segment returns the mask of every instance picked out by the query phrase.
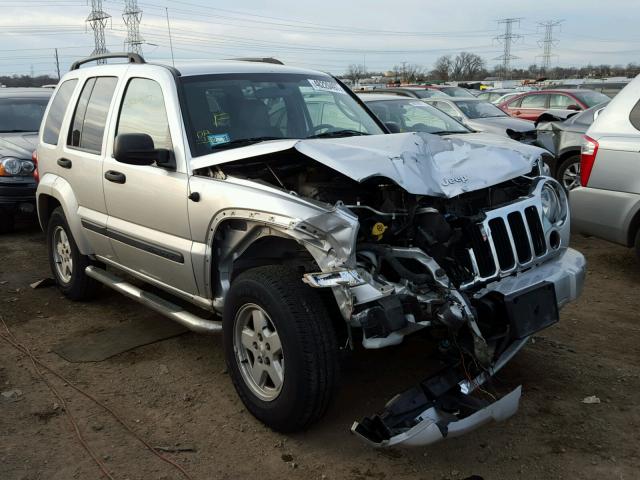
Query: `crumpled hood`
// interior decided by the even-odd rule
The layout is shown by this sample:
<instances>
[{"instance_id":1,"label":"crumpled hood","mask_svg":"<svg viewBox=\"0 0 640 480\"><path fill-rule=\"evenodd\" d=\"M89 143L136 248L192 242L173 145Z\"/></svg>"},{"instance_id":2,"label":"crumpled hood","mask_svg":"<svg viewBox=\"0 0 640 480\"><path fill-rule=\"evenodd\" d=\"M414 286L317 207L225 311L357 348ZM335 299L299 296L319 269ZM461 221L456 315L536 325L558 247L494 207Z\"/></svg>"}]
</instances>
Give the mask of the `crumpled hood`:
<instances>
[{"instance_id":1,"label":"crumpled hood","mask_svg":"<svg viewBox=\"0 0 640 480\"><path fill-rule=\"evenodd\" d=\"M539 148L515 150L511 147L497 146L452 136L448 138L419 132L351 137L334 139L282 140L265 142L251 146L218 152L192 160L192 168L197 169L241 160L247 158L293 149L359 182L375 177L387 177L412 194L443 197L453 197L463 193L484 188L530 172L539 157Z\"/></svg>"},{"instance_id":2,"label":"crumpled hood","mask_svg":"<svg viewBox=\"0 0 640 480\"><path fill-rule=\"evenodd\" d=\"M0 134L0 156L11 156L23 159L31 159L32 153L37 148L38 132L30 132L28 133L6 133Z\"/></svg>"}]
</instances>

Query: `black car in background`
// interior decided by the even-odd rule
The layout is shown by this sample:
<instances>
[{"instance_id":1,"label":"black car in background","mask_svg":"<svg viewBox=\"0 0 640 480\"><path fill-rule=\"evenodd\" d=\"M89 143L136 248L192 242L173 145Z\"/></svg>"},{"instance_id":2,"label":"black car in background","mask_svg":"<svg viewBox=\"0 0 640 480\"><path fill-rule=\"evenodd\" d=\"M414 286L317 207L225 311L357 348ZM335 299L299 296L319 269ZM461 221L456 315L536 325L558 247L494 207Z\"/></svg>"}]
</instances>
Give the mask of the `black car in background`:
<instances>
[{"instance_id":1,"label":"black car in background","mask_svg":"<svg viewBox=\"0 0 640 480\"><path fill-rule=\"evenodd\" d=\"M34 178L35 165L32 159L32 154L36 147L39 127L50 97L54 90L47 88L0 88L0 233L12 231L16 216L23 214L30 215L35 213L35 192L37 184Z\"/></svg>"},{"instance_id":2,"label":"black car in background","mask_svg":"<svg viewBox=\"0 0 640 480\"><path fill-rule=\"evenodd\" d=\"M556 158L556 168L552 175L561 182L567 191L580 185L580 155L583 136L599 114L609 102L605 102L577 113L570 113L568 118L563 118L561 114L557 115L553 112L548 112L541 115L536 123L537 136L536 145L549 150Z\"/></svg>"}]
</instances>

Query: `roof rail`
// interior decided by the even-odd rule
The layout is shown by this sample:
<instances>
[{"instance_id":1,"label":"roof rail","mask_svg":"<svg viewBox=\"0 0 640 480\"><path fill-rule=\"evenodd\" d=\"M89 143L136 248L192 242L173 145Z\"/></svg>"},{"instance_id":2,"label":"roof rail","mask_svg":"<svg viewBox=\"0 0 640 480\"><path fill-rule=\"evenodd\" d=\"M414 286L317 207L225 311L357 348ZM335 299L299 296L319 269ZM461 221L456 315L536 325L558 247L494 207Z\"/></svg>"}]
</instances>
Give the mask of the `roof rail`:
<instances>
[{"instance_id":1,"label":"roof rail","mask_svg":"<svg viewBox=\"0 0 640 480\"><path fill-rule=\"evenodd\" d=\"M146 63L143 57L135 53L127 52L120 52L116 53L108 53L93 55L77 61L73 62L70 68L70 71L77 70L83 64L104 59L115 58L127 58L129 63L143 64Z\"/></svg>"},{"instance_id":2,"label":"roof rail","mask_svg":"<svg viewBox=\"0 0 640 480\"><path fill-rule=\"evenodd\" d=\"M228 60L239 61L255 62L262 63L269 63L273 64L284 65L285 64L281 61L275 58L271 57L246 57L242 58L232 58Z\"/></svg>"}]
</instances>

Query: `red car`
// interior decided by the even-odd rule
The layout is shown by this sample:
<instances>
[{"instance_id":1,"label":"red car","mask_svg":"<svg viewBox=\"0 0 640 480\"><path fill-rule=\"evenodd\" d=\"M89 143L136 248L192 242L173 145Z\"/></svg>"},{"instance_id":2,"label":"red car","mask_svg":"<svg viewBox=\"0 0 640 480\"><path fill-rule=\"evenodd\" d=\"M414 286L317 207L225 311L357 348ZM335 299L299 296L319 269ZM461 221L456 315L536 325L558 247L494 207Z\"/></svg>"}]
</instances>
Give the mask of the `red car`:
<instances>
[{"instance_id":1,"label":"red car","mask_svg":"<svg viewBox=\"0 0 640 480\"><path fill-rule=\"evenodd\" d=\"M583 89L557 89L555 90L544 90L527 92L509 99L498 105L504 111L513 117L529 120L536 121L541 114L548 111L565 112L576 111L583 110L604 102L611 100L605 95L594 91Z\"/></svg>"}]
</instances>

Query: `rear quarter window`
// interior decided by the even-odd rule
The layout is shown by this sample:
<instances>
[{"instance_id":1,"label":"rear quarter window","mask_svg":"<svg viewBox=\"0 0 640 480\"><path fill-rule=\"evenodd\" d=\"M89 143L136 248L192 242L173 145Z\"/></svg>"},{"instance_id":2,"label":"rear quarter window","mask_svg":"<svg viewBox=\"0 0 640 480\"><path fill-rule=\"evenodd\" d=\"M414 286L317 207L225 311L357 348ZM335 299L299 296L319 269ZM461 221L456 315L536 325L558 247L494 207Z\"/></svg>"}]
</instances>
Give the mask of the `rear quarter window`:
<instances>
[{"instance_id":1,"label":"rear quarter window","mask_svg":"<svg viewBox=\"0 0 640 480\"><path fill-rule=\"evenodd\" d=\"M62 123L68 104L77 83L77 79L71 79L62 83L55 95L52 101L43 130L43 142L49 144L54 145L58 145L59 136Z\"/></svg>"}]
</instances>

